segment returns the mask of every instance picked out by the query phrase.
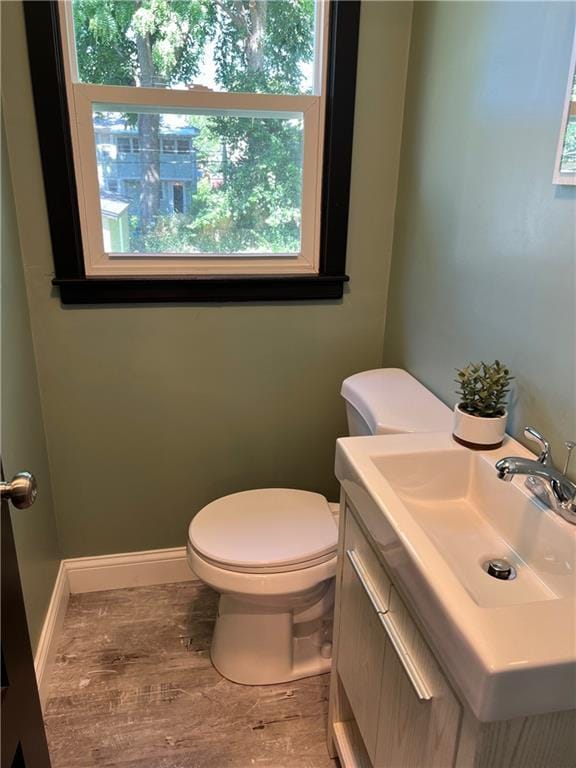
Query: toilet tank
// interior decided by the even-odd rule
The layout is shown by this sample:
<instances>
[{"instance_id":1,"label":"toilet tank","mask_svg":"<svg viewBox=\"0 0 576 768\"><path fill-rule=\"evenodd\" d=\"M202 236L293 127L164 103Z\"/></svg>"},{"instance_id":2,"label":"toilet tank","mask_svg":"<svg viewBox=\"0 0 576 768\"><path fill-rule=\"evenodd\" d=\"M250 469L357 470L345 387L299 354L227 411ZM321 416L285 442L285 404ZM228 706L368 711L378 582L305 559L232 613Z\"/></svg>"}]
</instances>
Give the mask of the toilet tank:
<instances>
[{"instance_id":1,"label":"toilet tank","mask_svg":"<svg viewBox=\"0 0 576 768\"><path fill-rule=\"evenodd\" d=\"M405 370L394 368L386 368L360 372L345 379L342 385L341 393L346 402L349 434L354 436L422 432L444 432L452 430L452 411L418 381Z\"/></svg>"}]
</instances>

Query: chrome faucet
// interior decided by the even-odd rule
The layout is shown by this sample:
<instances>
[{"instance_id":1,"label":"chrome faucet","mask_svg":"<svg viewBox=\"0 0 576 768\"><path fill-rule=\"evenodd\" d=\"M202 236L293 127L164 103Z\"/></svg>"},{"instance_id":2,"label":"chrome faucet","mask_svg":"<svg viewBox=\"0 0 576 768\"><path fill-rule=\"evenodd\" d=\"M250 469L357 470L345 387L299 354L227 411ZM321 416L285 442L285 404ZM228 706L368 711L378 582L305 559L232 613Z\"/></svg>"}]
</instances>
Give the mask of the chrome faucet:
<instances>
[{"instance_id":1,"label":"chrome faucet","mask_svg":"<svg viewBox=\"0 0 576 768\"><path fill-rule=\"evenodd\" d=\"M527 475L526 485L533 494L548 507L569 522L576 525L576 484L567 477L567 473L572 450L576 447L576 442L567 441L568 454L562 473L553 466L549 442L533 427L527 427L523 433L526 437L535 441L540 445L540 453L537 460L531 460L521 457L507 457L498 461L495 466L499 479L510 482L514 475Z\"/></svg>"}]
</instances>

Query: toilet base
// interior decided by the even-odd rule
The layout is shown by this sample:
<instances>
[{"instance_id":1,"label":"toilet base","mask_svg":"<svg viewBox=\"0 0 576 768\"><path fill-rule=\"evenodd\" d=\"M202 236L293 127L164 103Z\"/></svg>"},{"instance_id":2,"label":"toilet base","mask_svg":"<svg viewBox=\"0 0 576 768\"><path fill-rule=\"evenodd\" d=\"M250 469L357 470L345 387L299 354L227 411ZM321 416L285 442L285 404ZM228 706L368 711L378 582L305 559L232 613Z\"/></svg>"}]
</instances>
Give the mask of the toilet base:
<instances>
[{"instance_id":1,"label":"toilet base","mask_svg":"<svg viewBox=\"0 0 576 768\"><path fill-rule=\"evenodd\" d=\"M249 685L261 685L281 683L329 672L331 667L330 648L332 623L331 618L331 608L312 618L309 610L300 615L305 621L299 621L299 615L290 610L279 612L270 612L270 607L247 602L232 595L222 595L211 647L211 659L219 673L233 682Z\"/></svg>"}]
</instances>

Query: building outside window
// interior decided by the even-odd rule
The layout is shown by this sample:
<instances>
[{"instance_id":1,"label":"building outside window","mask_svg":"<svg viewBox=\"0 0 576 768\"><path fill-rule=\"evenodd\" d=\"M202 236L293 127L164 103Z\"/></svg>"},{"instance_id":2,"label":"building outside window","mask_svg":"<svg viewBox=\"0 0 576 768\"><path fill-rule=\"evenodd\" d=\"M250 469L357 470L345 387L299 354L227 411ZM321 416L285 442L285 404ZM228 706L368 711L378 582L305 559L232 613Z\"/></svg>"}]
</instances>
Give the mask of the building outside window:
<instances>
[{"instance_id":1,"label":"building outside window","mask_svg":"<svg viewBox=\"0 0 576 768\"><path fill-rule=\"evenodd\" d=\"M145 234L142 230L140 216L142 198L141 165L140 150L146 148L140 137L138 122L130 119L129 114L102 112L95 116L93 121L103 228L109 215L110 203L102 204L103 195L109 199L109 193L117 193L128 203L126 214L128 225L128 236L123 238L124 252L135 248L143 250ZM189 118L176 115L170 115L161 120L159 126L160 136L159 149L155 150L159 172L159 188L157 216L168 216L175 213L184 214L190 213L193 199L201 173L198 168L197 153L192 141L200 134L200 129L192 125ZM164 195L164 188L168 185L171 191L169 195ZM209 162L205 156L205 164Z\"/></svg>"}]
</instances>

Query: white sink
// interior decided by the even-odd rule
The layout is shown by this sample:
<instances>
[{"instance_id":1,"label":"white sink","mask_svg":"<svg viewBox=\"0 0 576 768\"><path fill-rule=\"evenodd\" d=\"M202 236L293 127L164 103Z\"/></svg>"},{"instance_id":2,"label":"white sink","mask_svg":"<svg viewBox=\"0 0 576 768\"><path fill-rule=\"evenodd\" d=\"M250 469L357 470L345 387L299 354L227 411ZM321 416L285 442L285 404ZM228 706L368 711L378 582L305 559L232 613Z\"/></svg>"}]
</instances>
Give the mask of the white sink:
<instances>
[{"instance_id":1,"label":"white sink","mask_svg":"<svg viewBox=\"0 0 576 768\"><path fill-rule=\"evenodd\" d=\"M374 463L416 521L426 533L475 602L488 608L575 595L574 573L575 555L573 540L552 515L543 513L543 507L518 485L510 485L498 479L492 454L483 454L462 450L433 450L417 453L375 456ZM506 559L515 569L517 577L507 581L495 579L482 566L493 558Z\"/></svg>"},{"instance_id":2,"label":"white sink","mask_svg":"<svg viewBox=\"0 0 576 768\"><path fill-rule=\"evenodd\" d=\"M488 452L468 451L444 433L345 438L338 441L335 471L347 495L366 524L389 569L429 634L431 642L476 716L485 721L576 708L576 528L545 508L524 486L525 478L517 477L509 484L499 480L493 464L503 455L532 455L509 437L502 448ZM499 580L485 572L484 563L495 558L507 560L517 571L512 580Z\"/></svg>"}]
</instances>

